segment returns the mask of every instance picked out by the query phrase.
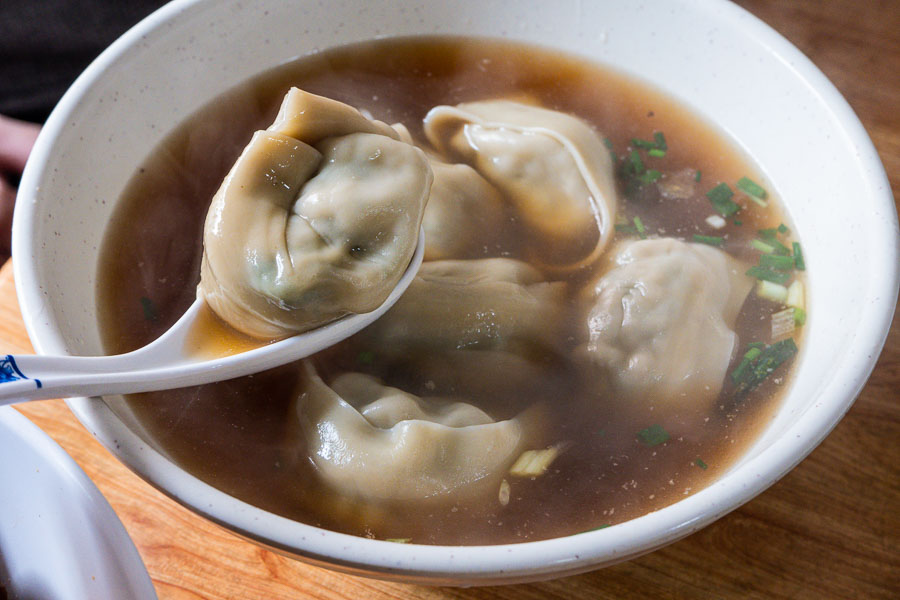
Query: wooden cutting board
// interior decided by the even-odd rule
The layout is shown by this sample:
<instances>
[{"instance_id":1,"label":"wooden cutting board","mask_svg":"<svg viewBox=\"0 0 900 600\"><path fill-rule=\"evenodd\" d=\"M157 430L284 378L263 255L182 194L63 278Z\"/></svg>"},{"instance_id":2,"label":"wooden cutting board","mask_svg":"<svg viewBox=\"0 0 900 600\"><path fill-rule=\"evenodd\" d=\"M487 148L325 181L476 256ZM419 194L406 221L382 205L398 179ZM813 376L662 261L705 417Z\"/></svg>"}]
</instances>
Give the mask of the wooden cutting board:
<instances>
[{"instance_id":1,"label":"wooden cutting board","mask_svg":"<svg viewBox=\"0 0 900 600\"><path fill-rule=\"evenodd\" d=\"M337 574L276 555L241 539L189 512L138 478L111 455L80 425L61 400L25 404L19 409L67 450L101 489L125 525L146 564L161 599L375 599L400 598L451 599L632 598L900 598L900 334L900 326L895 324L874 373L853 408L819 448L779 483L743 507L684 540L639 559L583 575L529 585L468 589L429 588L384 582ZM880 152L897 198L900 182L900 2L843 0L782 2L774 0L746 0L741 3L786 35L816 62L839 87L861 117ZM0 269L0 353L31 352L16 301L10 263Z\"/></svg>"}]
</instances>

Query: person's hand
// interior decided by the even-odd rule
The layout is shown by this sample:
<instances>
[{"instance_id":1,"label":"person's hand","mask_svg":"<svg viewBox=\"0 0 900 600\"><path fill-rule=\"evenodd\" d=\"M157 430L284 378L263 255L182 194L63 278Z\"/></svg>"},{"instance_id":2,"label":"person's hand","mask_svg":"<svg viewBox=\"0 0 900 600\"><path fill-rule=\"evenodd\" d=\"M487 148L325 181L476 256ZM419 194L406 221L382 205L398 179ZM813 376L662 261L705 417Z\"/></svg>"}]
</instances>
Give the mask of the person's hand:
<instances>
[{"instance_id":1,"label":"person's hand","mask_svg":"<svg viewBox=\"0 0 900 600\"><path fill-rule=\"evenodd\" d=\"M16 191L12 184L4 175L8 175L17 180L23 169L26 161L40 129L39 125L9 118L0 115L0 262L4 261L10 254L10 241L13 209L15 201Z\"/></svg>"}]
</instances>

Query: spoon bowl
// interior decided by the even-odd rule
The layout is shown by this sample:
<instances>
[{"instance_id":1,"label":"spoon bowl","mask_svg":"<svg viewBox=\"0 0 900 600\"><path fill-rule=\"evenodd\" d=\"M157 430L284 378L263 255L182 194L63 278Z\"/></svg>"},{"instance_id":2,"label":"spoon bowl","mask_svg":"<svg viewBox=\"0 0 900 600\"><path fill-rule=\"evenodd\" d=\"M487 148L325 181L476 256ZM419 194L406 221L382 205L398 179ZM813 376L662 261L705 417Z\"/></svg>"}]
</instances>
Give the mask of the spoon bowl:
<instances>
[{"instance_id":1,"label":"spoon bowl","mask_svg":"<svg viewBox=\"0 0 900 600\"><path fill-rule=\"evenodd\" d=\"M225 356L212 356L196 352L195 333L207 307L204 300L198 298L171 328L150 344L128 353L108 356L7 355L0 359L0 406L25 401L65 397L136 393L198 385L225 380L273 368L316 353L345 339L369 325L390 309L412 282L423 260L424 248L424 230L420 229L414 255L398 283L382 304L371 312L349 315L312 330Z\"/></svg>"}]
</instances>

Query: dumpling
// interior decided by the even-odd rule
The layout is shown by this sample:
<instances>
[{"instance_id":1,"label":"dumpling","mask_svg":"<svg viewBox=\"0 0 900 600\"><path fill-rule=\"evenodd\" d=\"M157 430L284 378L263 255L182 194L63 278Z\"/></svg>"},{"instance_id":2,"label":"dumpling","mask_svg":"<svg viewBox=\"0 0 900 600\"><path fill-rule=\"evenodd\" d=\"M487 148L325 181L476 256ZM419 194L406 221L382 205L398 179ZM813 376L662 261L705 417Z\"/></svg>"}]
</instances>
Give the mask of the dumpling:
<instances>
[{"instance_id":1,"label":"dumpling","mask_svg":"<svg viewBox=\"0 0 900 600\"><path fill-rule=\"evenodd\" d=\"M738 313L753 283L745 274L746 267L721 250L705 245L665 238L621 242L613 250L612 267L585 290L585 299L589 307L586 326L587 341L579 349L580 355L608 373L617 392L629 401L639 401L649 404L667 404L663 408L705 408L719 394L737 339L734 328Z\"/></svg>"},{"instance_id":2,"label":"dumpling","mask_svg":"<svg viewBox=\"0 0 900 600\"><path fill-rule=\"evenodd\" d=\"M539 271L524 262L505 258L435 261L424 263L402 298L382 317L358 335L377 346L382 354L411 355L421 351L442 352L464 350L534 351L558 348L563 323L565 284L545 282Z\"/></svg>"},{"instance_id":3,"label":"dumpling","mask_svg":"<svg viewBox=\"0 0 900 600\"><path fill-rule=\"evenodd\" d=\"M448 260L423 263L417 276L402 297L384 316L350 340L356 351L363 353L382 369L405 374L406 379L419 385L413 391L424 393L434 389L466 397L501 414L513 414L522 408L522 397L538 397L550 400L566 395L572 383L566 358L571 349L565 342L570 331L566 316L566 283L545 281L539 271L523 262L503 257L471 260Z\"/></svg>"},{"instance_id":4,"label":"dumpling","mask_svg":"<svg viewBox=\"0 0 900 600\"><path fill-rule=\"evenodd\" d=\"M339 375L329 386L321 379L309 361L304 360L296 409L311 457L322 478L343 495L377 501L404 501L451 495L470 495L496 484L523 449L527 428L521 417L497 421L471 404L445 399L425 399L385 385L375 378L358 372Z\"/></svg>"},{"instance_id":5,"label":"dumpling","mask_svg":"<svg viewBox=\"0 0 900 600\"><path fill-rule=\"evenodd\" d=\"M424 260L462 259L495 256L508 252L513 245L507 221L503 198L497 190L472 168L465 164L444 162L433 154L427 153L434 178L423 221L426 244L424 251ZM413 139L407 127L401 123L396 123L391 126L399 135L401 140L414 145Z\"/></svg>"},{"instance_id":6,"label":"dumpling","mask_svg":"<svg viewBox=\"0 0 900 600\"><path fill-rule=\"evenodd\" d=\"M390 126L366 118L348 105L293 89L287 95L271 128L256 132L214 197L204 226L204 249L198 293L221 318L240 331L258 338L275 338L310 329L345 315L371 311L383 302L402 275L413 254L432 181L431 167L422 151L402 141Z\"/></svg>"},{"instance_id":7,"label":"dumpling","mask_svg":"<svg viewBox=\"0 0 900 600\"><path fill-rule=\"evenodd\" d=\"M504 235L506 217L502 198L498 191L471 167L463 164L451 164L432 159L430 164L435 177L423 221L426 243L424 260L461 259L483 257L487 255L497 255L511 245Z\"/></svg>"},{"instance_id":8,"label":"dumpling","mask_svg":"<svg viewBox=\"0 0 900 600\"><path fill-rule=\"evenodd\" d=\"M599 135L585 122L568 114L508 100L491 100L450 106L436 106L424 117L425 134L432 145L453 160L464 160L508 197L524 225L547 241L546 247L535 248L529 258L549 270L572 270L592 264L600 257L611 239L617 203L612 160Z\"/></svg>"}]
</instances>

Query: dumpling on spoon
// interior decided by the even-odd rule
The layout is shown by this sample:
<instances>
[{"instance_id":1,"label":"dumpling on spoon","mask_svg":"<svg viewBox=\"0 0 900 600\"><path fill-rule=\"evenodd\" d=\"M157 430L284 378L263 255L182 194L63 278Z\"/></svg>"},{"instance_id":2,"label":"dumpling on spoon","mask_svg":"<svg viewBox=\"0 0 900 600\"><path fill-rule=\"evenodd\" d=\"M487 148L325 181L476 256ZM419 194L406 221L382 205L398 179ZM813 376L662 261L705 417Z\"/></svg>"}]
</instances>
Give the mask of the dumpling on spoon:
<instances>
[{"instance_id":1,"label":"dumpling on spoon","mask_svg":"<svg viewBox=\"0 0 900 600\"><path fill-rule=\"evenodd\" d=\"M613 167L609 152L596 132L584 121L568 114L510 100L490 100L434 108L425 116L424 129L429 142L452 160L461 160L469 164L507 197L526 226L547 240L547 248L535 249L533 259L544 268L553 271L569 271L593 264L601 255L611 239L617 203Z\"/></svg>"},{"instance_id":2,"label":"dumpling on spoon","mask_svg":"<svg viewBox=\"0 0 900 600\"><path fill-rule=\"evenodd\" d=\"M350 313L366 313L380 305L396 285L413 254L433 178L425 153L404 141L388 124L369 119L348 105L293 88L289 91L273 124L266 130L256 132L213 198L204 226L204 247L198 291L217 315L237 330L257 338L270 339L306 331Z\"/></svg>"}]
</instances>

